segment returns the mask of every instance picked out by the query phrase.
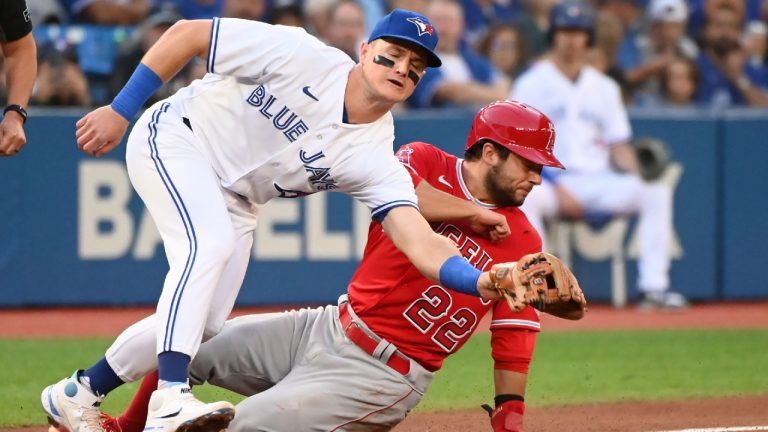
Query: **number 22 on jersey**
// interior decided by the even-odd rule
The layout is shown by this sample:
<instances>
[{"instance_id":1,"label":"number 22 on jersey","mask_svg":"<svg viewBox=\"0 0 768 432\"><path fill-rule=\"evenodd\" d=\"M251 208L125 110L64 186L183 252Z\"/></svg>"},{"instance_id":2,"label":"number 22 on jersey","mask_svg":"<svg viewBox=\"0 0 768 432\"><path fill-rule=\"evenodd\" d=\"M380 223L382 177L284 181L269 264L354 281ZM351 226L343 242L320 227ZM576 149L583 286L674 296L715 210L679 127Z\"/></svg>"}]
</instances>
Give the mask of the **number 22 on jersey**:
<instances>
[{"instance_id":1,"label":"number 22 on jersey","mask_svg":"<svg viewBox=\"0 0 768 432\"><path fill-rule=\"evenodd\" d=\"M471 310L467 308L461 308L451 313L453 299L446 289L438 285L432 285L423 292L421 297L414 301L402 315L410 322L423 334L431 333L431 340L448 353L453 352L459 344L461 339L471 334L478 321L477 315ZM436 327L437 321L445 321L440 325ZM443 317L448 317L446 321Z\"/></svg>"}]
</instances>

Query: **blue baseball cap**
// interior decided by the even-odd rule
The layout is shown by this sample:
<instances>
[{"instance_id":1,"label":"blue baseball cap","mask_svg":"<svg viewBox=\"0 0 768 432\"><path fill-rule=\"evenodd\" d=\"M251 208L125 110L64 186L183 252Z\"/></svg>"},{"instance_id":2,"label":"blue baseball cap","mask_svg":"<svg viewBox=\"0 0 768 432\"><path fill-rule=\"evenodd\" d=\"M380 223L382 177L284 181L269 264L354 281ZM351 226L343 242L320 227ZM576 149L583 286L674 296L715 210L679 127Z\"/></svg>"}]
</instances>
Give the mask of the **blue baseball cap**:
<instances>
[{"instance_id":1,"label":"blue baseball cap","mask_svg":"<svg viewBox=\"0 0 768 432\"><path fill-rule=\"evenodd\" d=\"M442 63L439 57L435 54L434 50L438 42L438 33L436 29L426 17L415 12L403 9L395 9L389 14L383 17L376 25L369 37L368 44L380 38L392 38L411 42L425 49L427 53L427 66L434 67L439 67Z\"/></svg>"}]
</instances>

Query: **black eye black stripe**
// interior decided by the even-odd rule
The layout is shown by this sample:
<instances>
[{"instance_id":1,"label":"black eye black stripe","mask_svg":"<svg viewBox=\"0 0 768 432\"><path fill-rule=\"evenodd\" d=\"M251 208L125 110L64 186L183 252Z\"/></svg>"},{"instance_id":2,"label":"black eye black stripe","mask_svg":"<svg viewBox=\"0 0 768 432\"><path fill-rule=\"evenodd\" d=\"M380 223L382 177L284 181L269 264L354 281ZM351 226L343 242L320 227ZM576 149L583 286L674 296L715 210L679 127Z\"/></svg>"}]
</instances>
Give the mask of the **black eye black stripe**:
<instances>
[{"instance_id":1,"label":"black eye black stripe","mask_svg":"<svg viewBox=\"0 0 768 432\"><path fill-rule=\"evenodd\" d=\"M374 63L390 68L394 67L395 63L394 61L381 55L376 55L373 60Z\"/></svg>"},{"instance_id":2,"label":"black eye black stripe","mask_svg":"<svg viewBox=\"0 0 768 432\"><path fill-rule=\"evenodd\" d=\"M376 55L373 59L374 63L390 68L394 67L395 63L394 61L388 58L381 55ZM414 71L409 69L408 73L408 77L416 86L420 80L420 76Z\"/></svg>"},{"instance_id":3,"label":"black eye black stripe","mask_svg":"<svg viewBox=\"0 0 768 432\"><path fill-rule=\"evenodd\" d=\"M409 70L408 74L408 78L412 80L415 86L416 85L417 85L420 80L420 76L414 71L413 70Z\"/></svg>"}]
</instances>

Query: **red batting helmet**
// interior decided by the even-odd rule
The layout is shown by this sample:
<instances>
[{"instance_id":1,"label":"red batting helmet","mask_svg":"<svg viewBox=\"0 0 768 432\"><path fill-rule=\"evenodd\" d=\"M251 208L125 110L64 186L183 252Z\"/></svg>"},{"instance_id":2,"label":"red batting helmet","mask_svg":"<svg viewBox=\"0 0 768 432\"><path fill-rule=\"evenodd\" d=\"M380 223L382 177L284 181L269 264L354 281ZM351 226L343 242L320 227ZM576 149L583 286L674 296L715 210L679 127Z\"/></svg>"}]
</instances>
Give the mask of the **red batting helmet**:
<instances>
[{"instance_id":1,"label":"red batting helmet","mask_svg":"<svg viewBox=\"0 0 768 432\"><path fill-rule=\"evenodd\" d=\"M517 155L534 163L557 168L565 168L554 155L555 131L553 124L547 116L529 105L514 101L498 101L490 104L480 110L475 117L466 144L465 151L483 140L489 140L503 146Z\"/></svg>"}]
</instances>

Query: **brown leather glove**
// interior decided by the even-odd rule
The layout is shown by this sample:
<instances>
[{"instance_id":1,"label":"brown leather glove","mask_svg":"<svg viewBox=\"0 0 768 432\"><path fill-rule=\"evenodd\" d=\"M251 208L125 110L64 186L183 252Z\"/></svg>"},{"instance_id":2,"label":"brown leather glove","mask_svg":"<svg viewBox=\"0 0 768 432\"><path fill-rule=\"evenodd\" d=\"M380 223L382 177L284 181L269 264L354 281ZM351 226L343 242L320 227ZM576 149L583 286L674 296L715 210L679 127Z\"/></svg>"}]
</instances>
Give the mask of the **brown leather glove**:
<instances>
[{"instance_id":1,"label":"brown leather glove","mask_svg":"<svg viewBox=\"0 0 768 432\"><path fill-rule=\"evenodd\" d=\"M489 273L491 281L499 292L506 297L511 308L516 312L520 312L527 304L539 310L566 319L581 319L586 311L587 302L575 276L558 258L553 255L544 252L526 255L516 262L510 263L502 263L493 265Z\"/></svg>"}]
</instances>

